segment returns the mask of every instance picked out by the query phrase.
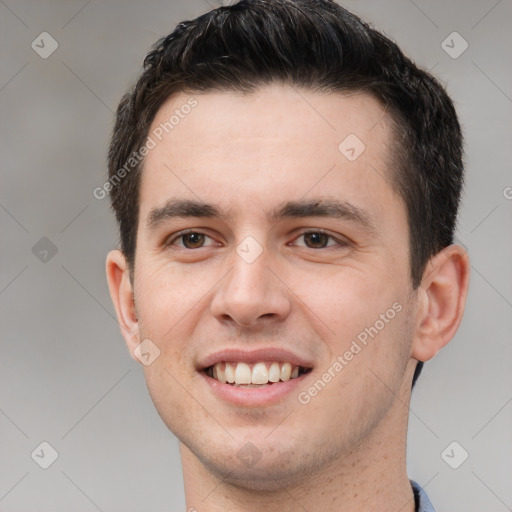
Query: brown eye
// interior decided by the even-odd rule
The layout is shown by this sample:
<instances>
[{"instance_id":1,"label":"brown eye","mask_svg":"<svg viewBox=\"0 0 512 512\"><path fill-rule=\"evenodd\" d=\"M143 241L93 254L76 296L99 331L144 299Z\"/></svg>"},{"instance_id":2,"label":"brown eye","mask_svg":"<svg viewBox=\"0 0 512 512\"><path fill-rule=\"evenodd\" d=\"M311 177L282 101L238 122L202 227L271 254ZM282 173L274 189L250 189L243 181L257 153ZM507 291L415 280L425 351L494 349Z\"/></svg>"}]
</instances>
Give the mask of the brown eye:
<instances>
[{"instance_id":1,"label":"brown eye","mask_svg":"<svg viewBox=\"0 0 512 512\"><path fill-rule=\"evenodd\" d=\"M204 242L205 235L201 233L192 232L194 233L189 233L185 234L180 237L182 240L185 247L191 249L197 248L201 247Z\"/></svg>"},{"instance_id":2,"label":"brown eye","mask_svg":"<svg viewBox=\"0 0 512 512\"><path fill-rule=\"evenodd\" d=\"M212 245L212 243L204 245L207 239L213 240L209 236L203 233L194 231L185 231L187 232L182 232L170 240L166 245L172 248L185 249L193 250Z\"/></svg>"},{"instance_id":3,"label":"brown eye","mask_svg":"<svg viewBox=\"0 0 512 512\"><path fill-rule=\"evenodd\" d=\"M311 244L310 248L322 248L326 247L330 236L320 232L311 232L303 234L304 240Z\"/></svg>"},{"instance_id":4,"label":"brown eye","mask_svg":"<svg viewBox=\"0 0 512 512\"><path fill-rule=\"evenodd\" d=\"M348 246L349 243L340 239L338 239L331 235L322 231L316 230L318 231L311 231L303 232L296 240L304 239L305 244L297 244L297 245L308 248L315 249L333 248L334 247L342 248Z\"/></svg>"}]
</instances>

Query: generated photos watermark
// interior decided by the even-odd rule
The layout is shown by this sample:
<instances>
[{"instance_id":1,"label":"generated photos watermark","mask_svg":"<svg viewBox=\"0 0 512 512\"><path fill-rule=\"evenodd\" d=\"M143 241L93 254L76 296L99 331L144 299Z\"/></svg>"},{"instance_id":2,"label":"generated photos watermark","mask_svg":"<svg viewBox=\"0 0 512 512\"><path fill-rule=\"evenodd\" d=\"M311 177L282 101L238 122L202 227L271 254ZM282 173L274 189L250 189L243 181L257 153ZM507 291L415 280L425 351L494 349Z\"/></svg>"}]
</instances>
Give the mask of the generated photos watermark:
<instances>
[{"instance_id":1,"label":"generated photos watermark","mask_svg":"<svg viewBox=\"0 0 512 512\"><path fill-rule=\"evenodd\" d=\"M96 187L93 191L93 196L99 200L103 200L113 188L119 184L130 172L138 166L149 153L153 149L162 141L163 137L171 132L192 110L198 103L194 97L190 97L180 108L175 109L174 114L170 116L169 120L160 124L152 130L146 141L138 150L133 152L122 167L100 187Z\"/></svg>"},{"instance_id":2,"label":"generated photos watermark","mask_svg":"<svg viewBox=\"0 0 512 512\"><path fill-rule=\"evenodd\" d=\"M297 397L300 404L306 405L324 389L354 358L358 354L367 346L369 342L375 338L403 309L403 307L399 302L395 302L385 313L381 313L373 325L364 329L357 336L352 342L349 349L342 354L338 355L333 362L315 383L306 390L300 392Z\"/></svg>"}]
</instances>

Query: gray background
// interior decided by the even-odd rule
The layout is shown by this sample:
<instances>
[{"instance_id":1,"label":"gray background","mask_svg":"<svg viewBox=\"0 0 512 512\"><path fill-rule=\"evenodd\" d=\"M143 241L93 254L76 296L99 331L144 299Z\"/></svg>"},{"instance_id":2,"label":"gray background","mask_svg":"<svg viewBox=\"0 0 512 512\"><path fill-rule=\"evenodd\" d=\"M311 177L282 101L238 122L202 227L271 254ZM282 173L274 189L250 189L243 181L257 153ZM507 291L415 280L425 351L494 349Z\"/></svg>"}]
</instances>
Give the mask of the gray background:
<instances>
[{"instance_id":1,"label":"gray background","mask_svg":"<svg viewBox=\"0 0 512 512\"><path fill-rule=\"evenodd\" d=\"M116 107L122 93L136 77L150 45L173 29L177 22L197 16L216 4L200 0L188 1L0 0L0 54L1 164L0 215L1 230L0 307L1 314L0 401L0 511L176 511L185 509L177 441L159 418L147 393L141 367L130 358L117 326L104 275L105 254L117 243L116 227L106 200L95 200L91 191L104 182L106 149ZM500 512L512 509L512 342L512 219L511 158L512 80L510 64L512 1L346 0L343 4L377 26L396 41L419 64L439 76L456 102L467 140L467 183L457 237L469 249L472 265L470 292L464 323L451 343L425 369L412 398L408 447L408 474L426 488L438 512ZM44 441L49 442L60 455L48 469L42 469L30 455ZM440 453L455 440L470 456L457 470L447 464ZM441 43L455 30L470 44L467 50L456 59L447 54ZM44 30L58 42L58 49L44 60L30 46ZM449 452L452 464L462 457L461 447ZM461 39L447 40L453 52L461 49Z\"/></svg>"}]
</instances>

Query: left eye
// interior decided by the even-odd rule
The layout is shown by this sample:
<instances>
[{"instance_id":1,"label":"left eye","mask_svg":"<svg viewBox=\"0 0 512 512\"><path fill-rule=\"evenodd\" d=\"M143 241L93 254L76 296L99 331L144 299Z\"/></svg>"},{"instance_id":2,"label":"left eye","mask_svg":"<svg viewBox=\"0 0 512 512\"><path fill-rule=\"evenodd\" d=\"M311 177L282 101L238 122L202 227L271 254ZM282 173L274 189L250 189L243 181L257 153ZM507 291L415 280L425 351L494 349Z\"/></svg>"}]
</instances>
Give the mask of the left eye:
<instances>
[{"instance_id":1,"label":"left eye","mask_svg":"<svg viewBox=\"0 0 512 512\"><path fill-rule=\"evenodd\" d=\"M335 245L344 246L348 245L347 243L336 239L331 235L328 234L321 231L309 231L301 234L296 240L303 238L306 242L306 247L315 249L322 248L330 247ZM331 239L334 243L328 246L329 239ZM307 245L308 243L313 246Z\"/></svg>"}]
</instances>

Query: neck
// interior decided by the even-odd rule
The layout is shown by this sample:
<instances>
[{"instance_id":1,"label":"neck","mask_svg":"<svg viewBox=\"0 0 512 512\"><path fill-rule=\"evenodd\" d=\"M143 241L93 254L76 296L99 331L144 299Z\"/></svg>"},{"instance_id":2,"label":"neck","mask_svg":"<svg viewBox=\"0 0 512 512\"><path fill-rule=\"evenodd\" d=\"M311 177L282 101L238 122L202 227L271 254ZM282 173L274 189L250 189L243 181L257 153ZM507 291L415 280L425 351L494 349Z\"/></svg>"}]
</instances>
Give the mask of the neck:
<instances>
[{"instance_id":1,"label":"neck","mask_svg":"<svg viewBox=\"0 0 512 512\"><path fill-rule=\"evenodd\" d=\"M243 510L247 512L290 512L300 510L321 510L325 512L367 512L371 511L388 512L415 512L414 497L406 469L406 440L408 409L402 401L396 399L388 414L372 432L371 437L363 439L358 446L336 458L334 462L298 480L290 481L265 490L255 490L241 483L231 474L224 475L215 473L204 465L186 446L180 443L187 510L202 512L224 512L228 510Z\"/></svg>"}]
</instances>

